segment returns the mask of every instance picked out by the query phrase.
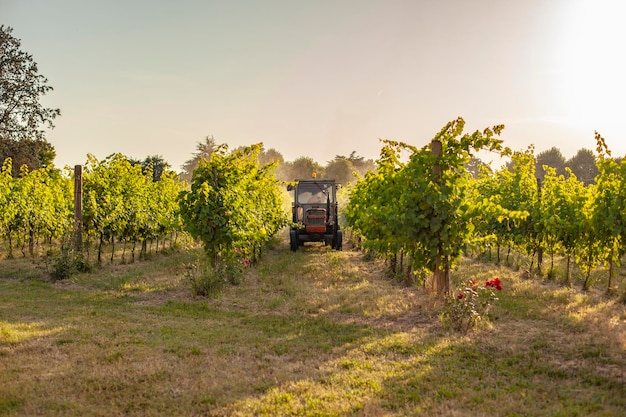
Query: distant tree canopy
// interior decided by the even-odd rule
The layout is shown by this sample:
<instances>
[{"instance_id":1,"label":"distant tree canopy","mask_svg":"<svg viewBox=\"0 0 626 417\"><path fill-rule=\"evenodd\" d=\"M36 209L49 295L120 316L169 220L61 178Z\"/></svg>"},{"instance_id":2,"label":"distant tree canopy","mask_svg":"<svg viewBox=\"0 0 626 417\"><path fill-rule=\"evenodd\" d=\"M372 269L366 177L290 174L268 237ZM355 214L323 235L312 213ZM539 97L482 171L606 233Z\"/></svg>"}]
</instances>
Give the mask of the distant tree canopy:
<instances>
[{"instance_id":1,"label":"distant tree canopy","mask_svg":"<svg viewBox=\"0 0 626 417\"><path fill-rule=\"evenodd\" d=\"M259 163L261 166L269 164L269 163L278 162L279 165L285 163L284 158L282 154L278 151L273 148L266 150L263 147L258 157Z\"/></svg>"},{"instance_id":2,"label":"distant tree canopy","mask_svg":"<svg viewBox=\"0 0 626 417\"><path fill-rule=\"evenodd\" d=\"M554 169L557 175L568 176L566 168L570 169L577 179L587 185L595 183L595 179L598 174L597 158L591 150L583 148L579 150L572 158L566 161L558 148L554 147L537 155L535 159L535 175L538 180L543 180L546 172L543 168L544 165ZM513 169L510 161L506 165L509 170ZM534 147L530 146L528 152L533 153ZM621 158L614 158L617 163Z\"/></svg>"},{"instance_id":3,"label":"distant tree canopy","mask_svg":"<svg viewBox=\"0 0 626 417\"><path fill-rule=\"evenodd\" d=\"M146 174L149 169L152 173L152 178L153 182L159 181L165 172L173 172L169 163L165 161L161 155L154 155L152 156L147 156L143 161L129 158L129 162L133 165L140 165L142 168L142 173Z\"/></svg>"},{"instance_id":4,"label":"distant tree canopy","mask_svg":"<svg viewBox=\"0 0 626 417\"><path fill-rule=\"evenodd\" d=\"M370 159L366 159L363 157L357 155L355 150L348 156L348 160L351 162L355 169L355 171L358 175L363 176L368 172L376 169L376 164L374 160Z\"/></svg>"},{"instance_id":5,"label":"distant tree canopy","mask_svg":"<svg viewBox=\"0 0 626 417\"><path fill-rule=\"evenodd\" d=\"M287 181L293 181L300 178L310 178L314 172L318 178L333 178L338 184L345 185L356 182L356 175L364 176L367 171L375 170L376 166L373 160L367 160L362 157L356 155L356 152L352 152L348 157L344 156L338 155L324 166L315 161L311 157L305 156L301 156L290 162L284 162L280 164L277 170L277 176L280 180Z\"/></svg>"},{"instance_id":6,"label":"distant tree canopy","mask_svg":"<svg viewBox=\"0 0 626 417\"><path fill-rule=\"evenodd\" d=\"M569 167L580 181L586 184L590 184L595 182L595 179L598 174L598 168L596 164L596 158L592 151L584 148L578 151L571 159L567 161L566 166Z\"/></svg>"},{"instance_id":7,"label":"distant tree canopy","mask_svg":"<svg viewBox=\"0 0 626 417\"><path fill-rule=\"evenodd\" d=\"M368 171L377 171L376 163L371 159L366 159L352 151L349 156L337 155L323 166L308 156L301 156L292 161L286 161L281 153L274 148L266 149L262 148L257 160L261 166L274 162L279 162L275 172L277 179L287 182L302 178L310 178L314 172L318 178L322 177L335 179L338 184L345 185L356 182L358 176L363 177ZM553 147L535 156L535 175L537 179L542 181L545 175L544 166L553 168L557 175L567 176L566 168L570 168L577 179L586 184L594 183L598 170L594 153L587 149L580 149L571 159L566 160L558 148ZM208 135L204 141L198 142L196 149L191 158L183 165L180 177L190 183L192 178L193 170L198 166L198 162L203 158L209 160L212 152L219 146L212 135ZM474 155L464 166L466 171L476 178L479 172L484 169L491 171L491 167ZM527 153L534 154L534 146L529 146ZM510 171L514 165L509 161L506 165ZM233 152L242 150L246 147L238 147ZM159 166L158 160L154 160L155 167ZM159 175L157 167L154 175ZM138 162L146 165L148 161Z\"/></svg>"},{"instance_id":8,"label":"distant tree canopy","mask_svg":"<svg viewBox=\"0 0 626 417\"><path fill-rule=\"evenodd\" d=\"M209 162L211 154L216 150L217 146L218 146L212 134L205 137L204 141L199 141L196 146L196 152L193 153L191 158L183 164L181 173L179 175L180 179L187 181L190 185L192 181L193 171L198 167L200 160L205 159Z\"/></svg>"},{"instance_id":9,"label":"distant tree canopy","mask_svg":"<svg viewBox=\"0 0 626 417\"><path fill-rule=\"evenodd\" d=\"M28 167L28 172L41 168L45 168L53 165L56 153L52 145L48 142L42 139L30 139L16 140L0 137L0 163L10 157L12 161L12 177L18 177L22 166Z\"/></svg>"},{"instance_id":10,"label":"distant tree canopy","mask_svg":"<svg viewBox=\"0 0 626 417\"><path fill-rule=\"evenodd\" d=\"M368 172L376 169L376 163L372 160L367 160L357 155L354 150L349 156L345 156L337 155L333 160L328 162L325 169L325 176L329 178L334 178L336 182L345 186L349 183L355 183L358 175L362 177Z\"/></svg>"},{"instance_id":11,"label":"distant tree canopy","mask_svg":"<svg viewBox=\"0 0 626 417\"><path fill-rule=\"evenodd\" d=\"M356 170L353 164L348 158L341 156L336 156L334 160L328 162L325 169L325 177L332 178L339 184L345 185L350 182L354 182L354 177L353 172Z\"/></svg>"},{"instance_id":12,"label":"distant tree canopy","mask_svg":"<svg viewBox=\"0 0 626 417\"><path fill-rule=\"evenodd\" d=\"M20 40L12 36L13 28L2 25L0 29L0 157L3 162L7 157L12 157L14 176L20 169L21 165L27 165L30 170L48 166L52 164L56 155L52 146L45 139L44 128L54 128L53 121L59 115L61 110L43 107L40 102L41 97L53 89L44 76L38 73L38 68L31 55L20 50L21 44Z\"/></svg>"},{"instance_id":13,"label":"distant tree canopy","mask_svg":"<svg viewBox=\"0 0 626 417\"><path fill-rule=\"evenodd\" d=\"M549 149L538 154L536 158L536 176L539 180L543 180L545 173L544 166L548 166L555 169L557 175L565 175L566 160L559 149L555 147Z\"/></svg>"},{"instance_id":14,"label":"distant tree canopy","mask_svg":"<svg viewBox=\"0 0 626 417\"><path fill-rule=\"evenodd\" d=\"M481 169L481 167L483 167L488 170L491 171L491 169L489 165L483 162L480 158L476 157L471 157L469 162L465 164L465 168L468 173L474 178L478 178L479 173Z\"/></svg>"},{"instance_id":15,"label":"distant tree canopy","mask_svg":"<svg viewBox=\"0 0 626 417\"><path fill-rule=\"evenodd\" d=\"M286 162L280 166L277 172L278 178L285 181L293 181L300 178L311 178L314 172L319 177L324 177L323 167L309 156L301 156L290 162Z\"/></svg>"}]
</instances>

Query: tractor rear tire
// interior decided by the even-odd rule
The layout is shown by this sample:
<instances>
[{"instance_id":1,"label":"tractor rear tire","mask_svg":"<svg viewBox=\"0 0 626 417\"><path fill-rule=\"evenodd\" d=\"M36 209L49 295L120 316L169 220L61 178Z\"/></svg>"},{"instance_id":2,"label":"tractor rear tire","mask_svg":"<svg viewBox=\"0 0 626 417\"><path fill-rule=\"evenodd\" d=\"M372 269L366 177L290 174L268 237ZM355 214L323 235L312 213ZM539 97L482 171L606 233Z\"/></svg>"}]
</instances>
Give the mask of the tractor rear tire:
<instances>
[{"instance_id":1,"label":"tractor rear tire","mask_svg":"<svg viewBox=\"0 0 626 417\"><path fill-rule=\"evenodd\" d=\"M333 249L341 251L342 249L342 231L340 230L338 230L335 235L332 246Z\"/></svg>"},{"instance_id":2,"label":"tractor rear tire","mask_svg":"<svg viewBox=\"0 0 626 417\"><path fill-rule=\"evenodd\" d=\"M299 245L298 238L298 234L296 230L290 230L290 250L296 252Z\"/></svg>"}]
</instances>

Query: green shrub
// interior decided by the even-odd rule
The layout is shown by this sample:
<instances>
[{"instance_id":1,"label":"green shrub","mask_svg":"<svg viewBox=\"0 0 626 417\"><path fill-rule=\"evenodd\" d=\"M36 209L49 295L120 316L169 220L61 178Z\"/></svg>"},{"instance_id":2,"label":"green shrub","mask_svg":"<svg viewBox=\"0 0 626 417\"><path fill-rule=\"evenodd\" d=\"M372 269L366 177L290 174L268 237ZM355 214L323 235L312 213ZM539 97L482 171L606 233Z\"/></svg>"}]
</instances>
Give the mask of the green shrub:
<instances>
[{"instance_id":1,"label":"green shrub","mask_svg":"<svg viewBox=\"0 0 626 417\"><path fill-rule=\"evenodd\" d=\"M215 296L224 284L238 285L242 282L243 278L244 269L250 265L250 261L242 257L241 252L233 252L235 253L224 255L220 258L217 268L212 267L207 260L203 259L187 265L185 275L189 280L194 294L201 296Z\"/></svg>"},{"instance_id":2,"label":"green shrub","mask_svg":"<svg viewBox=\"0 0 626 417\"><path fill-rule=\"evenodd\" d=\"M498 300L496 292L502 290L501 279L495 278L480 286L475 280L471 280L463 287L459 289L452 295L446 298L440 317L444 327L449 328L462 333L466 333L477 325L487 314L492 303Z\"/></svg>"},{"instance_id":3,"label":"green shrub","mask_svg":"<svg viewBox=\"0 0 626 417\"><path fill-rule=\"evenodd\" d=\"M206 262L197 261L186 265L185 277L189 280L193 294L196 295L205 297L217 295L225 282L214 269L209 266Z\"/></svg>"},{"instance_id":4,"label":"green shrub","mask_svg":"<svg viewBox=\"0 0 626 417\"><path fill-rule=\"evenodd\" d=\"M63 247L57 256L48 253L49 256L53 256L52 267L50 274L52 279L56 281L66 279L78 272L84 273L92 271L92 267L83 256L83 254L67 247Z\"/></svg>"}]
</instances>

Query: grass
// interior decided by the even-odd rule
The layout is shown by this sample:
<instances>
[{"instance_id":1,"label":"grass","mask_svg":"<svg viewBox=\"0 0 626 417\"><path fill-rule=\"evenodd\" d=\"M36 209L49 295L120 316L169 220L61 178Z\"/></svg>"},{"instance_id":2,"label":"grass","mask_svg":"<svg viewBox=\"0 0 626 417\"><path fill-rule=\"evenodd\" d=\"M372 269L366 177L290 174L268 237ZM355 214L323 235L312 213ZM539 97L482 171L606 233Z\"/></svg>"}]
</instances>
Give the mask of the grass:
<instances>
[{"instance_id":1,"label":"grass","mask_svg":"<svg viewBox=\"0 0 626 417\"><path fill-rule=\"evenodd\" d=\"M358 252L335 252L324 246L308 245L294 254L283 241L265 254L259 266L248 270L241 286L226 286L216 298L194 297L183 271L197 255L192 249L128 265L106 265L95 272L52 283L29 261L18 259L0 261L0 415L129 416L270 416L283 415L316 416L618 416L626 409L626 310L623 304L594 292L585 293L550 282L525 279L518 271L465 259L453 274L455 280L501 278L505 286L487 324L465 336L449 332L439 324L437 303L419 288L405 288L390 280L377 262L366 262Z\"/></svg>"}]
</instances>

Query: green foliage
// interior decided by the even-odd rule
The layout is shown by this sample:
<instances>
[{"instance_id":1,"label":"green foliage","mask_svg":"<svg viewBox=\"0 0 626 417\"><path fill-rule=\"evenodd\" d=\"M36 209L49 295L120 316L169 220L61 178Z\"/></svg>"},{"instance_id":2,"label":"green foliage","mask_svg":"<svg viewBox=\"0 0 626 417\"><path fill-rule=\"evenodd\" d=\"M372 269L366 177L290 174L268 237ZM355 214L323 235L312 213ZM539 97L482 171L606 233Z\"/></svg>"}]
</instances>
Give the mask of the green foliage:
<instances>
[{"instance_id":1,"label":"green foliage","mask_svg":"<svg viewBox=\"0 0 626 417\"><path fill-rule=\"evenodd\" d=\"M509 171L494 172L486 168L481 168L477 177L469 182L467 191L468 215L473 226L473 236L467 244L471 247L489 247L494 244L498 247L511 245L513 240L513 230L521 225L530 214L526 211L515 205L510 204L509 196L502 193L501 187L505 187L506 181L501 177Z\"/></svg>"},{"instance_id":2,"label":"green foliage","mask_svg":"<svg viewBox=\"0 0 626 417\"><path fill-rule=\"evenodd\" d=\"M92 271L92 267L80 252L76 252L73 248L67 246L60 249L60 253L53 257L52 268L50 272L50 275L53 280L61 280L69 278L76 273L86 273Z\"/></svg>"},{"instance_id":3,"label":"green foliage","mask_svg":"<svg viewBox=\"0 0 626 417\"><path fill-rule=\"evenodd\" d=\"M221 289L225 284L237 285L242 284L245 268L250 266L250 262L242 256L241 252L234 252L223 258L216 268L211 265L206 258L201 258L191 263L185 265L185 276L190 283L193 295L208 297L217 295Z\"/></svg>"},{"instance_id":4,"label":"green foliage","mask_svg":"<svg viewBox=\"0 0 626 417\"><path fill-rule=\"evenodd\" d=\"M0 25L0 116L0 138L17 141L24 140L44 141L44 130L40 127L53 127L52 121L60 114L60 110L47 108L41 105L40 101L42 96L53 90L44 76L38 73L38 67L31 55L21 50L21 41L12 35L13 28Z\"/></svg>"},{"instance_id":5,"label":"green foliage","mask_svg":"<svg viewBox=\"0 0 626 417\"><path fill-rule=\"evenodd\" d=\"M60 238L71 229L73 199L70 180L52 167L29 172L26 166L22 167L20 176L16 178L12 177L12 167L11 160L7 159L4 163L0 175L0 234L8 244L8 255L12 258L14 246L22 247L22 253L27 243L32 256L35 241L39 239L49 241Z\"/></svg>"},{"instance_id":6,"label":"green foliage","mask_svg":"<svg viewBox=\"0 0 626 417\"><path fill-rule=\"evenodd\" d=\"M18 140L0 136L0 163L9 158L12 160L12 175L16 178L20 176L20 169L24 166L30 171L42 168L53 167L56 154L53 146L44 139L24 139Z\"/></svg>"},{"instance_id":7,"label":"green foliage","mask_svg":"<svg viewBox=\"0 0 626 417\"><path fill-rule=\"evenodd\" d=\"M538 221L540 217L539 206L539 188L535 173L534 147L530 147L524 152L516 152L511 156L511 169L502 168L496 175L497 193L501 196L502 206L510 211L525 213L525 216L514 221L508 221L505 228L500 229L501 240L517 246L532 257L540 248L542 236L542 231Z\"/></svg>"},{"instance_id":8,"label":"green foliage","mask_svg":"<svg viewBox=\"0 0 626 417\"><path fill-rule=\"evenodd\" d=\"M74 266L73 257L69 251L64 250L60 254L54 261L52 265L52 270L50 274L53 280L60 280L69 278L72 274L74 270Z\"/></svg>"},{"instance_id":9,"label":"green foliage","mask_svg":"<svg viewBox=\"0 0 626 417\"><path fill-rule=\"evenodd\" d=\"M469 281L450 296L445 298L444 305L440 314L440 318L444 327L457 331L464 334L478 325L481 320L485 320L492 304L498 300L496 292L503 290L500 278L495 278L482 284L473 279Z\"/></svg>"},{"instance_id":10,"label":"green foliage","mask_svg":"<svg viewBox=\"0 0 626 417\"><path fill-rule=\"evenodd\" d=\"M588 212L585 208L589 205L591 196L590 188L581 183L570 169L566 168L567 179L564 175L557 175L553 168L546 167L542 189L540 205L541 217L540 221L547 247L553 257L555 252L561 249L569 259L574 256L583 249L585 235L589 237L591 231L585 228L590 226L587 216ZM565 281L569 284L569 267L566 272ZM551 267L549 273L553 273Z\"/></svg>"},{"instance_id":11,"label":"green foliage","mask_svg":"<svg viewBox=\"0 0 626 417\"><path fill-rule=\"evenodd\" d=\"M395 233L399 226L398 222L399 218L397 214L401 209L396 193L403 186L398 183L397 175L404 166L399 160L399 152L405 148L405 144L387 143L381 151L381 157L377 162L378 170L368 172L363 179L359 180L351 189L350 198L344 212L346 223L366 239L364 243L365 247L382 254L397 253L401 247Z\"/></svg>"},{"instance_id":12,"label":"green foliage","mask_svg":"<svg viewBox=\"0 0 626 417\"><path fill-rule=\"evenodd\" d=\"M626 241L624 237L626 230L626 159L618 162L610 157L610 153L603 138L596 131L596 136L598 155L597 165L599 173L596 179L596 184L593 190L593 206L589 209L591 228L593 232L593 242L589 242L589 246L584 254L585 267L588 272L600 262L604 262L609 268L610 277L614 265L619 266L622 258L626 252ZM586 290L589 286L589 273L583 286Z\"/></svg>"},{"instance_id":13,"label":"green foliage","mask_svg":"<svg viewBox=\"0 0 626 417\"><path fill-rule=\"evenodd\" d=\"M346 219L349 225L366 239L366 246L382 254L397 253L401 250L410 256L413 269L418 270L425 268L432 271L442 268L448 269L472 238L475 227L468 197L468 183L471 177L464 166L470 162L474 152L484 149L489 151L508 152L502 145L502 141L497 138L504 126L498 126L469 134L463 134L464 122L461 118L448 123L433 139L441 143L442 156L435 156L429 146L419 149L399 142L385 141L378 164L377 173L371 172L354 186L346 212ZM410 154L408 163L401 162L401 155L404 151Z\"/></svg>"},{"instance_id":14,"label":"green foliage","mask_svg":"<svg viewBox=\"0 0 626 417\"><path fill-rule=\"evenodd\" d=\"M223 278L215 269L205 262L198 262L186 265L185 276L189 281L193 294L199 296L208 297L217 295L225 282Z\"/></svg>"},{"instance_id":15,"label":"green foliage","mask_svg":"<svg viewBox=\"0 0 626 417\"><path fill-rule=\"evenodd\" d=\"M592 184L595 182L595 178L598 174L598 168L596 162L596 158L593 152L589 149L581 148L571 159L567 161L566 166L570 168L577 178L586 185Z\"/></svg>"},{"instance_id":16,"label":"green foliage","mask_svg":"<svg viewBox=\"0 0 626 417\"><path fill-rule=\"evenodd\" d=\"M403 182L409 191L401 194L400 198L403 209L403 218L402 222L405 226L405 240L408 252L412 254L415 269L425 268L435 271L437 258L442 257L453 262L460 256L462 250L472 237L474 227L471 221L470 210L471 203L467 198L467 190L470 177L464 167L471 159L473 152L483 149L500 152L505 151L502 146L502 141L497 138L504 126L496 126L492 129L486 129L482 132L477 131L471 134L463 134L464 123L463 119L457 119L444 127L433 139L442 143L442 157L436 157L428 146L414 153L403 173L407 176ZM437 166L442 173L436 173L432 166Z\"/></svg>"},{"instance_id":17,"label":"green foliage","mask_svg":"<svg viewBox=\"0 0 626 417\"><path fill-rule=\"evenodd\" d=\"M99 239L98 258L100 262L103 243L107 241L121 241L135 243L161 238L182 230L182 222L179 211L178 196L183 186L174 173L166 170L161 172L159 179L155 182L150 163L145 170L138 164L133 165L123 154L114 154L100 162L93 155L88 155L88 160L83 172L83 214L84 230L88 238L93 237Z\"/></svg>"},{"instance_id":18,"label":"green foliage","mask_svg":"<svg viewBox=\"0 0 626 417\"><path fill-rule=\"evenodd\" d=\"M286 214L283 207L283 194L273 173L275 163L259 166L257 158L262 148L262 143L228 153L225 145L220 146L212 153L210 161L205 159L200 161L198 167L194 172L190 190L182 191L179 198L181 211L186 230L194 237L201 241L214 269L218 269L220 261L229 257L233 252L240 251L245 257L254 258L257 252L286 222Z\"/></svg>"},{"instance_id":19,"label":"green foliage","mask_svg":"<svg viewBox=\"0 0 626 417\"><path fill-rule=\"evenodd\" d=\"M362 241L362 247L392 260L401 252L409 256L413 270L449 270L464 250L478 248L485 251L496 245L499 263L500 247L514 248L526 254L530 260L529 273L537 259L537 269L541 273L543 254L546 250L551 258L550 271L554 277L554 257L562 253L567 259L564 281L570 285L570 260L574 259L586 276L583 288L589 288L592 271L603 263L609 270L609 293L612 287L613 269L619 266L626 251L626 160L612 159L603 137L596 133L598 155L595 182L590 185L589 178L579 179L572 169L564 166L564 174L547 165L537 170L537 161L553 158L562 167L563 156L554 148L535 157L533 145L523 152L514 152L508 165L496 171L473 160L473 152L483 149L509 154L497 137L503 126L462 135L464 121L459 119L446 125L433 140L441 142L442 156L437 158L428 146L418 149L403 143L385 140L375 171L369 172L350 189L350 198L342 219ZM471 173L467 166L476 168ZM401 156L409 154L408 161Z\"/></svg>"}]
</instances>

